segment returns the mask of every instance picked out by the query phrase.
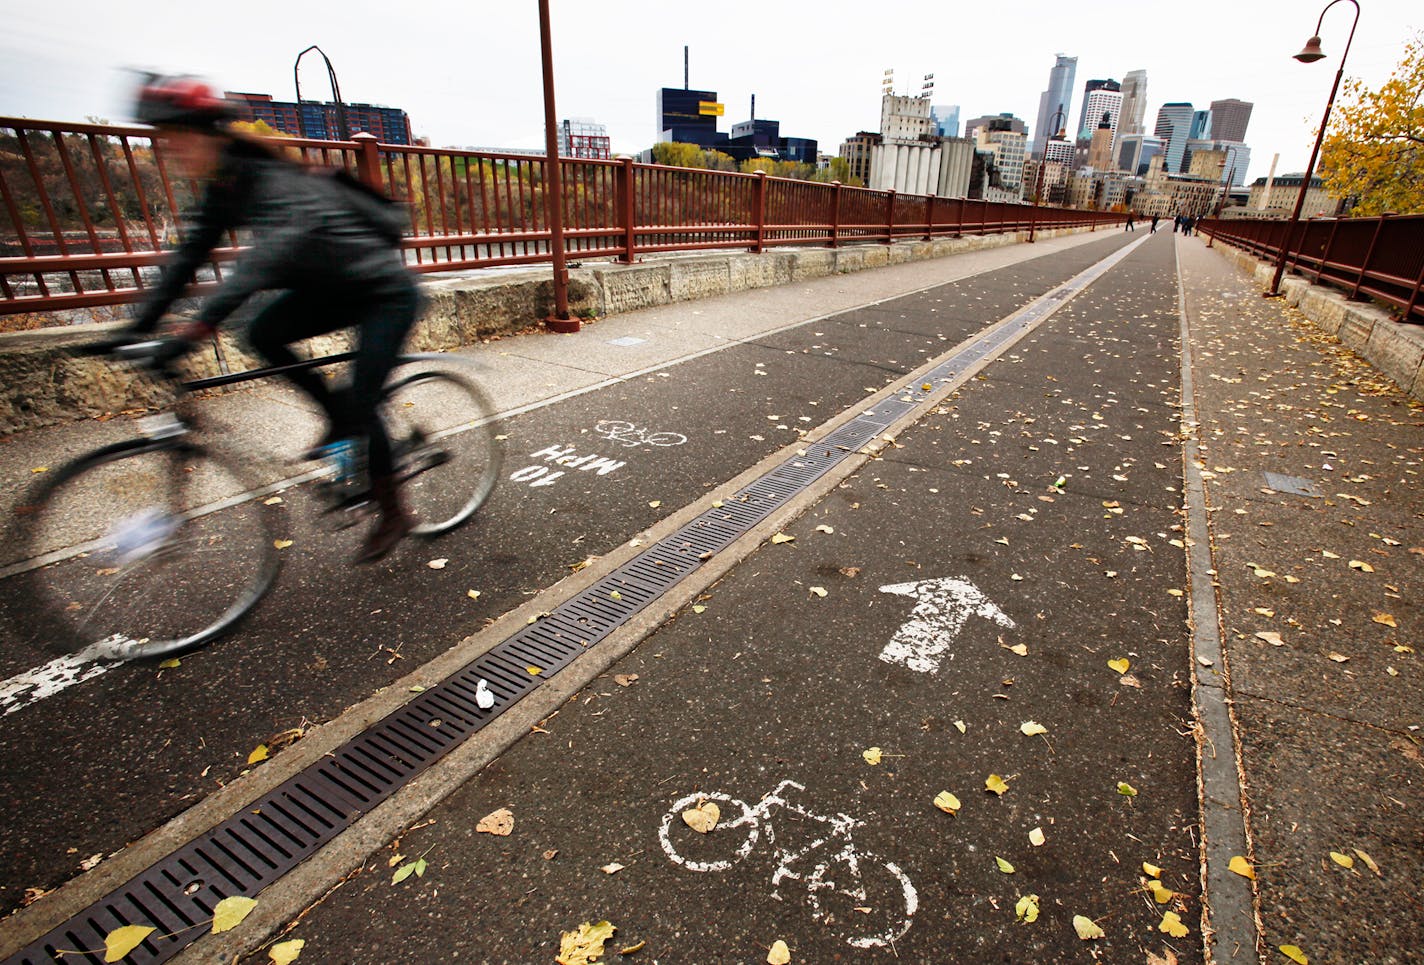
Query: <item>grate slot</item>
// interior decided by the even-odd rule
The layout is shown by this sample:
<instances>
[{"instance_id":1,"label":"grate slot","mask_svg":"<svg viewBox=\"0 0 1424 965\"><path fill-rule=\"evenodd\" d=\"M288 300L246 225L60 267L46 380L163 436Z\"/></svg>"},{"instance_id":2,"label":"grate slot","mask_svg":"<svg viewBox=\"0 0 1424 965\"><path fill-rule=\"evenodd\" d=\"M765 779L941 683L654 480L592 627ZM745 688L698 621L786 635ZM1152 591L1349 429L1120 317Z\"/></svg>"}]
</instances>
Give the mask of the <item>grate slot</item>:
<instances>
[{"instance_id":1,"label":"grate slot","mask_svg":"<svg viewBox=\"0 0 1424 965\"><path fill-rule=\"evenodd\" d=\"M214 841L215 846L223 848L248 871L249 878L259 881L266 877L266 872L278 868L278 863L268 855L264 854L242 835L238 833L237 828L242 826L241 822L235 822L231 819L223 825L223 833L230 844L226 848L221 840ZM239 856L243 850L249 853L255 861L246 861ZM245 893L245 886L240 893Z\"/></svg>"},{"instance_id":2,"label":"grate slot","mask_svg":"<svg viewBox=\"0 0 1424 965\"><path fill-rule=\"evenodd\" d=\"M284 860L291 860L293 852L261 828L258 823L250 818L246 818L240 822L241 828L251 836L255 837L265 844L269 850L275 852ZM231 833L234 838L243 842L245 846L252 847L246 838L233 829ZM256 853L266 858L259 849ZM262 815L252 815L259 819ZM275 861L274 866L281 863Z\"/></svg>"},{"instance_id":3,"label":"grate slot","mask_svg":"<svg viewBox=\"0 0 1424 965\"><path fill-rule=\"evenodd\" d=\"M212 874L202 876L210 888L214 887L216 878L224 879L236 890L240 891L243 883L228 869L227 862L222 862L210 855L208 851L203 849L198 849L193 853L212 869ZM221 850L220 846L210 839L204 843L207 846Z\"/></svg>"},{"instance_id":4,"label":"grate slot","mask_svg":"<svg viewBox=\"0 0 1424 965\"><path fill-rule=\"evenodd\" d=\"M401 769L385 760L385 755L367 739L350 748L350 756L354 758L359 755L367 769L377 774L385 781L400 780L404 775Z\"/></svg>"}]
</instances>

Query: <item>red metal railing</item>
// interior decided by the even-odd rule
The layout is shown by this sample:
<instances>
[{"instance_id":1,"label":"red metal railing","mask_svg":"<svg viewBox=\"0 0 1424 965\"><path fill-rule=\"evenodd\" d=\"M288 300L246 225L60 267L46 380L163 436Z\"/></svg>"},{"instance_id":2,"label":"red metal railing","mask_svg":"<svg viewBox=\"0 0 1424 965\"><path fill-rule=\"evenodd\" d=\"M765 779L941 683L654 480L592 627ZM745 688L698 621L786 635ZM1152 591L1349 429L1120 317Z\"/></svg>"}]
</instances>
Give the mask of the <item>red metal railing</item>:
<instances>
[{"instance_id":1,"label":"red metal railing","mask_svg":"<svg viewBox=\"0 0 1424 965\"><path fill-rule=\"evenodd\" d=\"M723 248L759 251L782 245L823 246L1001 232L1116 223L1119 214L918 196L748 174L666 167L630 161L561 158L564 242L570 259L611 257L627 263L654 252ZM0 220L0 315L122 304L141 299L165 248L176 242L179 213L198 195L198 186L177 176L150 128L52 122L0 117L0 199L7 217ZM266 143L310 164L341 167L406 204L411 223L402 248L412 271L434 272L547 262L552 258L545 203L545 157L380 144L366 134L345 142L274 138ZM235 234L217 251L192 290L212 289L243 241Z\"/></svg>"},{"instance_id":2,"label":"red metal railing","mask_svg":"<svg viewBox=\"0 0 1424 965\"><path fill-rule=\"evenodd\" d=\"M1287 245L1287 267L1317 283L1328 284L1345 292L1351 299L1372 298L1398 309L1401 322L1424 323L1424 215L1398 216L1387 215L1371 218L1341 219L1312 219L1295 226L1287 243L1288 221L1203 220L1199 230L1272 261L1279 256L1283 243Z\"/></svg>"}]
</instances>

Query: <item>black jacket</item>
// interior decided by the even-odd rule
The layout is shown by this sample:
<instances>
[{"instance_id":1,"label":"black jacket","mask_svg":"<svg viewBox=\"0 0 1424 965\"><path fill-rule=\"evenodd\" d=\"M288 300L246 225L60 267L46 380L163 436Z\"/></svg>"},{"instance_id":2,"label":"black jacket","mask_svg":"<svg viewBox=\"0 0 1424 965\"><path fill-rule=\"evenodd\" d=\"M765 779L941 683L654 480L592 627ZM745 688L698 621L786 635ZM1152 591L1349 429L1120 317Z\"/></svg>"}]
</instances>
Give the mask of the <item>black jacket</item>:
<instances>
[{"instance_id":1,"label":"black jacket","mask_svg":"<svg viewBox=\"0 0 1424 965\"><path fill-rule=\"evenodd\" d=\"M275 156L255 144L236 139L225 146L218 169L183 240L164 269L160 283L148 294L134 327L150 332L175 300L181 296L197 270L229 231L246 228L251 234L250 247L242 251L233 265L224 268L221 286L205 300L198 320L216 326L258 290L330 291L334 297L375 297L410 285L397 248L403 222L398 206L347 177L307 168Z\"/></svg>"}]
</instances>

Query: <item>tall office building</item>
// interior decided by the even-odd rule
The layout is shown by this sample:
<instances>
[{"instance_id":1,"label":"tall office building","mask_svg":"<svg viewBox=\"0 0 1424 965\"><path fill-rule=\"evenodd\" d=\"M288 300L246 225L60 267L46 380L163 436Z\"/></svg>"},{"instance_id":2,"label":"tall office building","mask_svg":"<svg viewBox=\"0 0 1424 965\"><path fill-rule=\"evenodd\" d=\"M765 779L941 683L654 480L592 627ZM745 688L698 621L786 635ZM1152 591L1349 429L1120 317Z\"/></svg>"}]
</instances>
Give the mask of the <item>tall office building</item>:
<instances>
[{"instance_id":1,"label":"tall office building","mask_svg":"<svg viewBox=\"0 0 1424 965\"><path fill-rule=\"evenodd\" d=\"M724 112L724 105L717 101L717 92L672 88L663 88L658 91L656 99L658 142L696 143L705 149L718 148L728 139L728 135L717 130L717 120Z\"/></svg>"},{"instance_id":2,"label":"tall office building","mask_svg":"<svg viewBox=\"0 0 1424 965\"><path fill-rule=\"evenodd\" d=\"M959 128L960 105L933 105L929 116L940 137L957 137Z\"/></svg>"},{"instance_id":3,"label":"tall office building","mask_svg":"<svg viewBox=\"0 0 1424 965\"><path fill-rule=\"evenodd\" d=\"M1245 102L1235 98L1212 101L1210 106L1211 120L1211 137L1222 141L1244 142L1246 131L1254 105L1252 102Z\"/></svg>"},{"instance_id":4,"label":"tall office building","mask_svg":"<svg viewBox=\"0 0 1424 965\"><path fill-rule=\"evenodd\" d=\"M1118 128L1118 135L1144 133L1145 113L1146 108L1147 76L1145 70L1140 69L1127 72L1122 84L1123 103Z\"/></svg>"},{"instance_id":5,"label":"tall office building","mask_svg":"<svg viewBox=\"0 0 1424 965\"><path fill-rule=\"evenodd\" d=\"M1098 125L1102 114L1105 110L1111 113L1115 131L1122 104L1121 85L1113 79L1102 80L1096 79L1087 81L1084 88L1084 98L1077 129L1077 139L1083 141L1090 140Z\"/></svg>"},{"instance_id":6,"label":"tall office building","mask_svg":"<svg viewBox=\"0 0 1424 965\"><path fill-rule=\"evenodd\" d=\"M1192 104L1188 102L1170 102L1162 105L1159 109L1153 135L1164 142L1164 170L1171 174L1182 173L1187 142L1191 137L1191 130L1195 113Z\"/></svg>"},{"instance_id":7,"label":"tall office building","mask_svg":"<svg viewBox=\"0 0 1424 965\"><path fill-rule=\"evenodd\" d=\"M1123 134L1119 138L1116 150L1116 168L1130 176L1142 176L1146 174L1153 158L1161 154L1163 147L1162 140L1154 136L1142 134Z\"/></svg>"},{"instance_id":8,"label":"tall office building","mask_svg":"<svg viewBox=\"0 0 1424 965\"><path fill-rule=\"evenodd\" d=\"M1190 139L1200 139L1212 136L1212 116L1210 110L1194 110L1190 130Z\"/></svg>"},{"instance_id":9,"label":"tall office building","mask_svg":"<svg viewBox=\"0 0 1424 965\"><path fill-rule=\"evenodd\" d=\"M1045 144L1058 130L1051 130L1056 112L1062 111L1062 118L1059 126L1061 130L1067 128L1070 115L1072 92L1075 78L1077 58L1058 54L1054 66L1050 71L1047 89L1041 94L1031 151L1034 157L1042 157Z\"/></svg>"}]
</instances>

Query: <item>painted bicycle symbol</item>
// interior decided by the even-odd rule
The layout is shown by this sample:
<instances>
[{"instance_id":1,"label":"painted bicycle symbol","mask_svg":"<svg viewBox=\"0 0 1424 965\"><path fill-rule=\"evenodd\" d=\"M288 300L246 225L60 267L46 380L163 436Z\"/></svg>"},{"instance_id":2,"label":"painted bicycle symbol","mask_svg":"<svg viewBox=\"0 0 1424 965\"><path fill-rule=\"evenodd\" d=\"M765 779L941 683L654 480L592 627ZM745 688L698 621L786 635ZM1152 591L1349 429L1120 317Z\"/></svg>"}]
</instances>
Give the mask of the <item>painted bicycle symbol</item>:
<instances>
[{"instance_id":1,"label":"painted bicycle symbol","mask_svg":"<svg viewBox=\"0 0 1424 965\"><path fill-rule=\"evenodd\" d=\"M794 882L804 888L812 918L856 948L885 947L902 937L909 929L918 904L917 891L899 866L855 847L851 832L865 823L845 813L822 816L786 798L787 792L804 792L806 787L788 778L753 806L720 791L692 793L678 800L663 817L659 833L661 844L669 859L693 872L723 872L750 855L763 837L773 853L772 898L783 900L778 891L783 882ZM683 811L701 806L705 802L714 802L722 813L717 825L705 834L692 830L682 819ZM797 834L785 834L779 843L771 819L774 808L789 816Z\"/></svg>"},{"instance_id":2,"label":"painted bicycle symbol","mask_svg":"<svg viewBox=\"0 0 1424 965\"><path fill-rule=\"evenodd\" d=\"M685 444L688 440L686 436L675 432L651 432L630 422L618 420L601 420L594 426L594 432L603 437L628 447L646 445L667 447Z\"/></svg>"}]
</instances>

